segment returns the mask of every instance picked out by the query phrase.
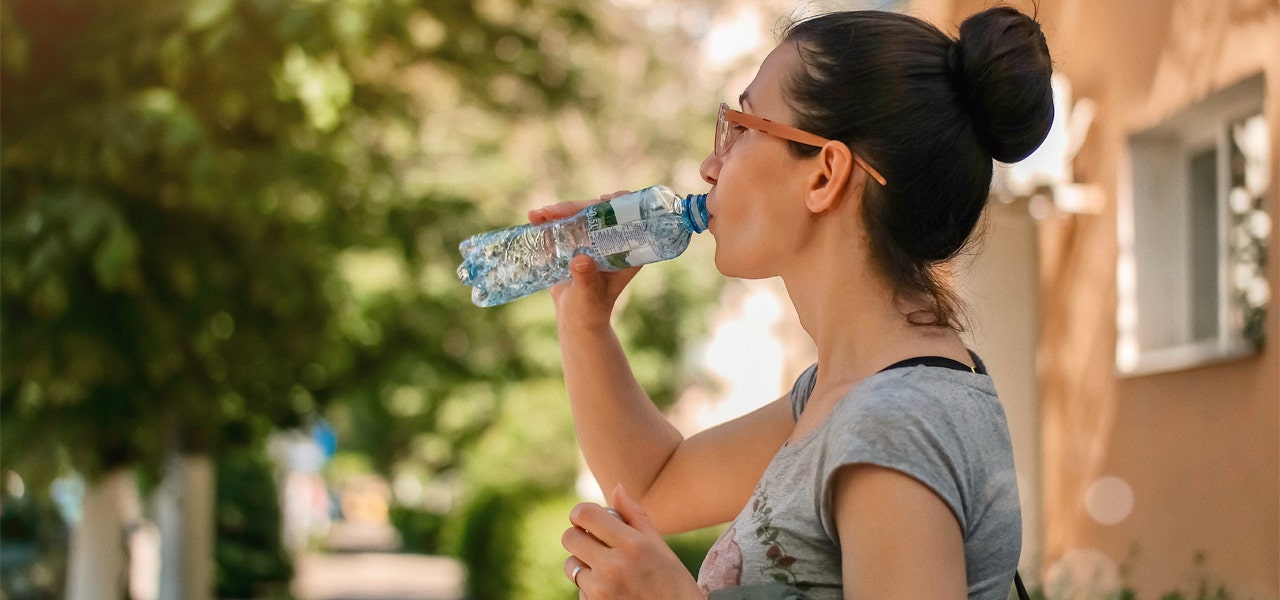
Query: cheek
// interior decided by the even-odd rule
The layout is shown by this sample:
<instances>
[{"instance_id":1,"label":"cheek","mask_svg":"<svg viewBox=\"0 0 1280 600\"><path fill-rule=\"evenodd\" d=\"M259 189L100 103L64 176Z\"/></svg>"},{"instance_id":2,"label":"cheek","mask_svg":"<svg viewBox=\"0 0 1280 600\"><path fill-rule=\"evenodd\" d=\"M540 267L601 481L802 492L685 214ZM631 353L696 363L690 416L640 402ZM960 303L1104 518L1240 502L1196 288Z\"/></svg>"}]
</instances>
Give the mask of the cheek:
<instances>
[{"instance_id":1,"label":"cheek","mask_svg":"<svg viewBox=\"0 0 1280 600\"><path fill-rule=\"evenodd\" d=\"M784 214L780 198L786 197L780 188L787 184L777 176L784 166L777 164L778 158L755 148L751 148L741 141L733 150L736 154L722 164L714 195L707 204L712 215L711 232L716 241L715 257L717 268L726 276L753 278L767 276L771 254L770 248L778 241L779 227L786 229L785 223L789 215Z\"/></svg>"},{"instance_id":2,"label":"cheek","mask_svg":"<svg viewBox=\"0 0 1280 600\"><path fill-rule=\"evenodd\" d=\"M746 211L728 211L717 225L713 235L716 243L715 250L715 261L718 271L727 276L749 279L762 277L768 266L771 233L769 223L759 214Z\"/></svg>"}]
</instances>

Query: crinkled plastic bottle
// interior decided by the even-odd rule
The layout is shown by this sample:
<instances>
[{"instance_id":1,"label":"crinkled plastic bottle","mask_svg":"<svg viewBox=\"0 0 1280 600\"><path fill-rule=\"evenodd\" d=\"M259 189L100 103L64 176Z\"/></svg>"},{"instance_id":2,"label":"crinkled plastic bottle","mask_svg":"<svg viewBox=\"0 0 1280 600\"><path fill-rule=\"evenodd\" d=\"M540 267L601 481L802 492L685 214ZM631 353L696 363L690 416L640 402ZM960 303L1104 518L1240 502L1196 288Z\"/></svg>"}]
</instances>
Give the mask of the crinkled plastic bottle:
<instances>
[{"instance_id":1,"label":"crinkled plastic bottle","mask_svg":"<svg viewBox=\"0 0 1280 600\"><path fill-rule=\"evenodd\" d=\"M472 288L472 302L478 306L485 307L500 305L550 287L569 278L569 263L578 254L589 254L602 271L614 271L678 257L686 250L693 234L705 231L709 219L705 194L680 196L665 186L654 186L587 207L572 217L536 225L529 224L478 234L462 242L459 247L463 260L457 271L460 280Z\"/></svg>"}]
</instances>

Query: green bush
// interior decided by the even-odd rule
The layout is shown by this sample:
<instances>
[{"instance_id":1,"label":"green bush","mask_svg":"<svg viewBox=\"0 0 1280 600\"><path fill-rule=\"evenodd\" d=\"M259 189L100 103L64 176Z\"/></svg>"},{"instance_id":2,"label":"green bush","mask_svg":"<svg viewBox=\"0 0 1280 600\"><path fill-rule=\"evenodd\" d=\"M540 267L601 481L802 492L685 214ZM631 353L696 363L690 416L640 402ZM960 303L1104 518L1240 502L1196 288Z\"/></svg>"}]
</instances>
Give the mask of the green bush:
<instances>
[{"instance_id":1,"label":"green bush","mask_svg":"<svg viewBox=\"0 0 1280 600\"><path fill-rule=\"evenodd\" d=\"M554 494L509 491L504 493L491 492L479 497L471 503L461 519L455 543L457 556L467 564L470 573L469 598L476 600L574 600L578 592L564 574L563 565L569 554L561 546L561 534L569 526L568 513L579 500L569 492ZM692 575L696 574L709 548L723 531L723 527L714 527L666 537L667 542Z\"/></svg>"},{"instance_id":2,"label":"green bush","mask_svg":"<svg viewBox=\"0 0 1280 600\"><path fill-rule=\"evenodd\" d=\"M431 554L440 554L444 552L441 546L443 533L447 516L427 511L409 508L401 506L393 506L389 512L389 520L401 536L402 542L401 550L408 553Z\"/></svg>"},{"instance_id":3,"label":"green bush","mask_svg":"<svg viewBox=\"0 0 1280 600\"><path fill-rule=\"evenodd\" d=\"M293 573L292 563L281 541L281 514L272 464L261 453L251 450L232 450L219 455L216 468L215 522L216 534L215 548L216 592L219 598L289 598L289 583Z\"/></svg>"},{"instance_id":4,"label":"green bush","mask_svg":"<svg viewBox=\"0 0 1280 600\"><path fill-rule=\"evenodd\" d=\"M508 600L515 585L516 533L522 510L519 494L512 492L488 491L478 496L466 509L460 521L461 529L456 538L454 554L468 567L468 599L473 600Z\"/></svg>"},{"instance_id":5,"label":"green bush","mask_svg":"<svg viewBox=\"0 0 1280 600\"><path fill-rule=\"evenodd\" d=\"M568 557L568 553L561 545L562 534L570 525L568 517L570 511L580 500L570 494L566 493L532 503L522 517L516 531L515 552L516 563L513 573L515 580L511 600L574 600L578 598L577 590L564 574L564 562Z\"/></svg>"}]
</instances>

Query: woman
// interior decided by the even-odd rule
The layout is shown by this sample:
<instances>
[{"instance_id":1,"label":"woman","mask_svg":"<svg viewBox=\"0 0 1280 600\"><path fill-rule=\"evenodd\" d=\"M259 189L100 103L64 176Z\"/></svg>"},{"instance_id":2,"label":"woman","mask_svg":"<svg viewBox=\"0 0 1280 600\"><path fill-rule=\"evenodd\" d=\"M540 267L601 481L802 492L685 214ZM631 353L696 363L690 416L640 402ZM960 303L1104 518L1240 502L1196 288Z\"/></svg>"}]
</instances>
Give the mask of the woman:
<instances>
[{"instance_id":1,"label":"woman","mask_svg":"<svg viewBox=\"0 0 1280 600\"><path fill-rule=\"evenodd\" d=\"M742 417L684 440L638 387L609 321L616 298L637 270L601 274L586 256L572 261L572 279L553 290L568 392L583 453L602 488L611 491L613 510L586 503L574 508L562 544L571 553L564 570L587 598L704 598L713 591L782 581L809 598L1006 598L1016 570L1021 538L1020 512L1007 425L989 376L960 339L960 305L943 277L943 267L967 246L987 200L993 160L1020 161L1041 143L1051 123L1050 57L1037 22L1004 6L966 19L957 42L920 20L895 13L860 11L823 15L794 24L740 97L741 112L722 106L714 151L703 163L717 268L731 278L782 277L801 323L818 348L818 363L800 376L790 394ZM710 552L695 582L659 536L731 521L731 525ZM582 203L535 209L529 217L535 223L576 213Z\"/></svg>"}]
</instances>

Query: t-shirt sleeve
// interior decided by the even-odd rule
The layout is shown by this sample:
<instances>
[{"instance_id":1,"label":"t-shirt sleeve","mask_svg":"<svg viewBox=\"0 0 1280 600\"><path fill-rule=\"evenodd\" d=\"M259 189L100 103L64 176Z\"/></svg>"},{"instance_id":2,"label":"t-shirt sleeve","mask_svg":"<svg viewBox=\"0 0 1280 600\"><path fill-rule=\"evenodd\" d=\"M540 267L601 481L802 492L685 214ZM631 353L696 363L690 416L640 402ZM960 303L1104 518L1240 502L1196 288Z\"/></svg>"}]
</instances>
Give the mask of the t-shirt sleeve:
<instances>
[{"instance_id":1,"label":"t-shirt sleeve","mask_svg":"<svg viewBox=\"0 0 1280 600\"><path fill-rule=\"evenodd\" d=\"M790 394L793 421L798 421L800 415L804 409L815 384L818 364L814 363L797 377Z\"/></svg>"},{"instance_id":2,"label":"t-shirt sleeve","mask_svg":"<svg viewBox=\"0 0 1280 600\"><path fill-rule=\"evenodd\" d=\"M831 539L838 543L834 509L834 475L840 467L857 464L871 464L899 471L919 481L931 489L947 503L963 530L967 527L963 502L966 495L961 488L969 478L964 466L964 446L945 406L947 402L931 390L913 386L908 379L891 374L877 384L846 398L833 413L820 466L821 490L819 512L823 525Z\"/></svg>"}]
</instances>

